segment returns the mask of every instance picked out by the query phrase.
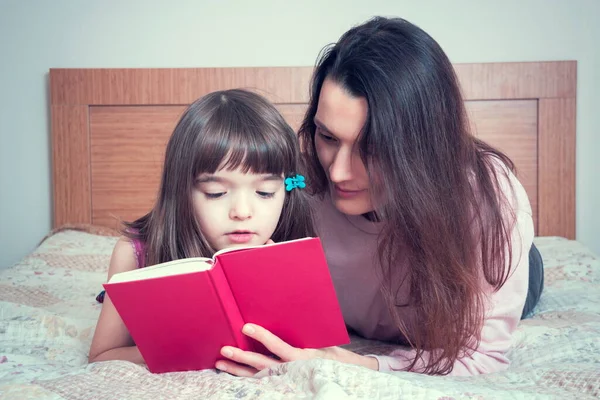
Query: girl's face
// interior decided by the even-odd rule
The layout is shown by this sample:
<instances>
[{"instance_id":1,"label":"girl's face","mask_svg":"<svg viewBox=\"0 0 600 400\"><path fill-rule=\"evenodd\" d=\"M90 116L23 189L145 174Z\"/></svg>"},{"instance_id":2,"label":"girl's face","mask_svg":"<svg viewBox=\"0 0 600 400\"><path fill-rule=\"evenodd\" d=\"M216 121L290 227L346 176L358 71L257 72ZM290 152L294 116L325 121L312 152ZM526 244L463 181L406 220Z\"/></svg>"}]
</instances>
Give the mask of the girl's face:
<instances>
[{"instance_id":1,"label":"girl's face","mask_svg":"<svg viewBox=\"0 0 600 400\"><path fill-rule=\"evenodd\" d=\"M266 174L243 173L239 168L235 170L225 170L221 169L212 174L203 173L196 177L193 199L194 210L202 232L210 245L217 251L225 248L258 245L266 244L275 230L284 204L285 192L282 176Z\"/></svg>"},{"instance_id":2,"label":"girl's face","mask_svg":"<svg viewBox=\"0 0 600 400\"><path fill-rule=\"evenodd\" d=\"M365 99L350 96L341 86L326 78L321 89L317 111L314 120L316 126L315 145L318 158L329 180L331 197L335 206L340 212L350 215L359 215L373 211L370 189L369 179L356 142L366 121L368 105Z\"/></svg>"}]
</instances>

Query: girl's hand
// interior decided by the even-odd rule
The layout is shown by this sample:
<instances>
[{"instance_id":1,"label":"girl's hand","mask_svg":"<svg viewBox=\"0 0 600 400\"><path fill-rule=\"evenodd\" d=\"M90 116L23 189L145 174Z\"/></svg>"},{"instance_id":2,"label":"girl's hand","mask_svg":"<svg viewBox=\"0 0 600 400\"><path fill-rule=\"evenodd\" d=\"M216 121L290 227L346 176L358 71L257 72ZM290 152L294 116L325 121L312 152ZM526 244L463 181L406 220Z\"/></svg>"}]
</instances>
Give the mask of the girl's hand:
<instances>
[{"instance_id":1,"label":"girl's hand","mask_svg":"<svg viewBox=\"0 0 600 400\"><path fill-rule=\"evenodd\" d=\"M300 349L291 346L267 330L255 324L246 324L243 328L242 332L262 344L279 359L229 346L221 348L221 355L227 359L217 361L216 368L237 376L250 377L263 370L285 362L318 358L334 360L363 366L376 370L378 369L378 362L376 358L363 356L338 347L332 347L321 349Z\"/></svg>"}]
</instances>

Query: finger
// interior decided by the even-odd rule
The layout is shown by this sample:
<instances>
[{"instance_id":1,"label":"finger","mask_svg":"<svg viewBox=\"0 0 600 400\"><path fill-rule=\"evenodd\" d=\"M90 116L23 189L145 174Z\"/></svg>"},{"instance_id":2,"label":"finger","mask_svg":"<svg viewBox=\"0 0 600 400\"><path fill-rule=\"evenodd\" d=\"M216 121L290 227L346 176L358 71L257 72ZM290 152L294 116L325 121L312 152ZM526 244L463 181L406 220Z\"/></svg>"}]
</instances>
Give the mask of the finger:
<instances>
[{"instance_id":1,"label":"finger","mask_svg":"<svg viewBox=\"0 0 600 400\"><path fill-rule=\"evenodd\" d=\"M265 355L249 351L245 351L234 347L226 346L221 349L221 355L226 358L239 364L250 367L257 371L269 368L279 363L279 361Z\"/></svg>"},{"instance_id":2,"label":"finger","mask_svg":"<svg viewBox=\"0 0 600 400\"><path fill-rule=\"evenodd\" d=\"M253 368L241 365L236 363L232 361L224 360L220 360L216 362L215 367L219 370L236 376L243 377L253 377L258 371Z\"/></svg>"},{"instance_id":3,"label":"finger","mask_svg":"<svg viewBox=\"0 0 600 400\"><path fill-rule=\"evenodd\" d=\"M272 353L284 361L290 361L302 358L302 351L290 345L263 327L253 324L245 324L242 330L243 333L261 343Z\"/></svg>"}]
</instances>

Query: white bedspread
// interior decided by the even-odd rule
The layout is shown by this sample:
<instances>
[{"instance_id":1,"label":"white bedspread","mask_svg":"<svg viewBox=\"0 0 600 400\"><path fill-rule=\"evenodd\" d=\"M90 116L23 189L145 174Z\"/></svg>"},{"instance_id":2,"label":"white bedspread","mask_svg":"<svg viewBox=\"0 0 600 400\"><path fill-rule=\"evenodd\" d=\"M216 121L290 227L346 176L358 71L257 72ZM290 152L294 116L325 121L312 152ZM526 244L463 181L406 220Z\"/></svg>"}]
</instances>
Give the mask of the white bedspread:
<instances>
[{"instance_id":1,"label":"white bedspread","mask_svg":"<svg viewBox=\"0 0 600 400\"><path fill-rule=\"evenodd\" d=\"M265 372L262 378L237 378L214 370L156 375L149 373L144 367L121 361L87 364L87 355L100 307L94 299L101 287L116 238L69 230L54 234L14 267L0 270L0 398L7 399L269 399L343 398L358 399L392 398L427 399L600 398L600 259L577 242L555 237L535 238L545 262L545 290L532 318L522 321L514 338L514 345L509 355L512 365L504 372L468 378L434 377L410 373L382 373L326 360L314 360L289 363ZM361 353L386 352L390 345L354 338L349 348ZM148 305L152 307L152 295L148 293Z\"/></svg>"}]
</instances>

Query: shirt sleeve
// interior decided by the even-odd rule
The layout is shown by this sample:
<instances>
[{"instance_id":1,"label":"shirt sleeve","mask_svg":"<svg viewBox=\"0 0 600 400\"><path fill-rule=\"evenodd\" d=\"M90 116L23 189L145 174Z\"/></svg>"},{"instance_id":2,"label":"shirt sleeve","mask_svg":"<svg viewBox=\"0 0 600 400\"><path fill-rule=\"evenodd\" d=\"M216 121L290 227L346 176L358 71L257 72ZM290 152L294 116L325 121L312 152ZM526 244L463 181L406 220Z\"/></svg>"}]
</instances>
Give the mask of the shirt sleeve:
<instances>
[{"instance_id":1,"label":"shirt sleeve","mask_svg":"<svg viewBox=\"0 0 600 400\"><path fill-rule=\"evenodd\" d=\"M516 219L511 236L512 256L512 263L509 277L505 283L498 291L494 292L490 288L486 288L486 311L479 345L477 349L466 356L456 360L449 375L462 376L484 374L503 370L508 367L509 361L506 355L512 343L512 335L520 320L528 291L529 271L529 251L533 242L534 230L531 210L527 196L520 183L514 181L517 204L515 215ZM408 348L398 348L388 355L380 356L372 355L379 360L379 371L390 371L407 370L415 356L415 350ZM413 371L418 372L422 371L432 353L425 351L415 365Z\"/></svg>"}]
</instances>

